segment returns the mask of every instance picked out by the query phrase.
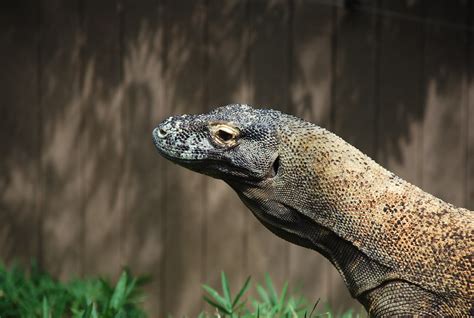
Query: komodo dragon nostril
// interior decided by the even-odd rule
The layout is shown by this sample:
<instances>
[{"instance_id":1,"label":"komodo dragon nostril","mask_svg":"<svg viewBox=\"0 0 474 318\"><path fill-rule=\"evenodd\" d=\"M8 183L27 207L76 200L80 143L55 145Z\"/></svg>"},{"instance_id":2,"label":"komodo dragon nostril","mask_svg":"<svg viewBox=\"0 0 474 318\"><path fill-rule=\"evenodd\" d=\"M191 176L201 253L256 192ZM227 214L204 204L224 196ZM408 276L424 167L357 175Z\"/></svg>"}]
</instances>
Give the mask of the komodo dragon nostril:
<instances>
[{"instance_id":1,"label":"komodo dragon nostril","mask_svg":"<svg viewBox=\"0 0 474 318\"><path fill-rule=\"evenodd\" d=\"M167 131L161 127L157 127L155 130L156 136L160 138L162 138L166 137L167 133Z\"/></svg>"}]
</instances>

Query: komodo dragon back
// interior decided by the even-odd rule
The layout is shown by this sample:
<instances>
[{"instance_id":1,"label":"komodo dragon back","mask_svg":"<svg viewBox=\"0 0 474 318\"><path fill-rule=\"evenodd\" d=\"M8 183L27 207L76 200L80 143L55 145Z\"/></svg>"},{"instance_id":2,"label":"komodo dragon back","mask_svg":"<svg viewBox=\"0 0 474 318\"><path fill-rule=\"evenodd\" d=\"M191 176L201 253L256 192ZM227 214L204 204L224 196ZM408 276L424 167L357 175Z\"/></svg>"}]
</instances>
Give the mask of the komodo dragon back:
<instances>
[{"instance_id":1,"label":"komodo dragon back","mask_svg":"<svg viewBox=\"0 0 474 318\"><path fill-rule=\"evenodd\" d=\"M166 158L189 169L223 180L235 190L244 203L267 228L287 241L318 251L330 260L342 276L351 294L363 304L371 316L422 315L445 316L467 316L473 314L474 219L472 211L456 207L437 198L398 177L331 132L296 117L273 110L253 108L247 105L235 104L218 108L207 114L170 117L161 123L152 133L157 150Z\"/></svg>"}]
</instances>

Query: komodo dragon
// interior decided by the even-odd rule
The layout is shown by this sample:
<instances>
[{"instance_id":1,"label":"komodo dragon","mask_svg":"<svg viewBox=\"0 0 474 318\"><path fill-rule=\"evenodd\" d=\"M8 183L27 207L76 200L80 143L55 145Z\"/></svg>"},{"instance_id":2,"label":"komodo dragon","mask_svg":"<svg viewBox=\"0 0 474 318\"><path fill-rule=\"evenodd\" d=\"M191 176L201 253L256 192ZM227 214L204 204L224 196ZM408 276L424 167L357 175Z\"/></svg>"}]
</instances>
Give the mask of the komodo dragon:
<instances>
[{"instance_id":1,"label":"komodo dragon","mask_svg":"<svg viewBox=\"0 0 474 318\"><path fill-rule=\"evenodd\" d=\"M160 154L173 162L197 172L223 180L233 188L245 204L270 231L288 241L318 251L330 260L342 276L352 296L359 300L371 316L473 316L473 289L474 221L473 212L444 202L396 176L333 133L306 121L274 110L256 109L246 105L236 104L218 108L206 114L170 117L153 130L154 142Z\"/></svg>"}]
</instances>

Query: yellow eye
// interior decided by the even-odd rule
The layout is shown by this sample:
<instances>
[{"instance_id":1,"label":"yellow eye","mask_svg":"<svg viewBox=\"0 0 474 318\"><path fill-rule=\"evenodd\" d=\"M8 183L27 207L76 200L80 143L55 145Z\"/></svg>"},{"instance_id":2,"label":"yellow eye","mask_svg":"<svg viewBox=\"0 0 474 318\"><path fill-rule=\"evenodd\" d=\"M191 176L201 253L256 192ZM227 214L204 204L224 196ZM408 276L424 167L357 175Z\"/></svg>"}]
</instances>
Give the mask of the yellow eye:
<instances>
[{"instance_id":1,"label":"yellow eye","mask_svg":"<svg viewBox=\"0 0 474 318\"><path fill-rule=\"evenodd\" d=\"M233 146L237 144L237 139L240 133L240 131L235 127L230 125L219 123L215 123L210 125L209 130L210 128L211 135L215 141L219 144L227 146Z\"/></svg>"}]
</instances>

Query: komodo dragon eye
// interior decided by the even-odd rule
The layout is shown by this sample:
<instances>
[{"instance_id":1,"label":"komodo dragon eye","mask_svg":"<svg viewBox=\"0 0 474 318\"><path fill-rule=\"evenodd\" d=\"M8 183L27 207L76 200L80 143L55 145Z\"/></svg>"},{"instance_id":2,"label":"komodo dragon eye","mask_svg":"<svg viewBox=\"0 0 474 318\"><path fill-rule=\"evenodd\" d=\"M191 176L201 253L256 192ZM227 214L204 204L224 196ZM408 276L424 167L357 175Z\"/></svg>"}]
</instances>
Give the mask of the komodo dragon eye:
<instances>
[{"instance_id":1,"label":"komodo dragon eye","mask_svg":"<svg viewBox=\"0 0 474 318\"><path fill-rule=\"evenodd\" d=\"M209 127L210 132L213 139L216 143L220 145L229 147L237 145L237 140L239 136L240 132L236 127L227 124L219 123L211 123Z\"/></svg>"}]
</instances>

